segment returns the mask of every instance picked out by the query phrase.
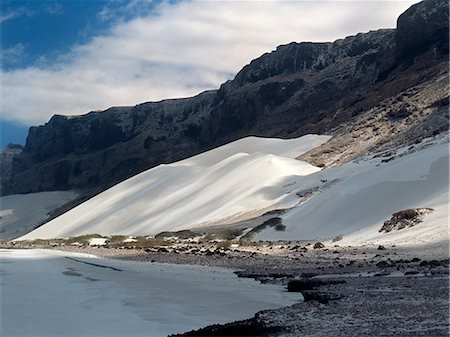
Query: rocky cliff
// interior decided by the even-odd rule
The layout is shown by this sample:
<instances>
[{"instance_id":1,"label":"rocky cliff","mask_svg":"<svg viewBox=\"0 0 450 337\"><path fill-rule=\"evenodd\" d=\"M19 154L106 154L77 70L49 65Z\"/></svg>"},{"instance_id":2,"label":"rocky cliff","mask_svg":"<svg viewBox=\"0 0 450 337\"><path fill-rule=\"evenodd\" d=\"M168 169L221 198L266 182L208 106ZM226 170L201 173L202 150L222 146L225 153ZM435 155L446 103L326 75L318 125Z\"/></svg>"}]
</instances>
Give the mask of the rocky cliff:
<instances>
[{"instance_id":1,"label":"rocky cliff","mask_svg":"<svg viewBox=\"0 0 450 337\"><path fill-rule=\"evenodd\" d=\"M275 51L263 55L243 68L234 79L223 84L218 90L208 91L191 98L169 100L140 104L133 107L116 107L100 112L91 112L82 116L54 116L45 125L31 128L23 151L13 156L11 174L2 178L2 194L22 193L64 189L101 190L150 167L184 158L247 135L295 137L308 133L333 134L334 139L308 156L310 160L327 164L353 158L362 153L402 137L408 142L417 142L422 138L448 130L448 2L444 0L427 0L413 6L399 17L396 29L373 31L328 43L292 43L280 46ZM353 147L355 139L363 143L363 147ZM336 153L343 149L351 149L343 156ZM369 137L368 129L376 136Z\"/></svg>"}]
</instances>

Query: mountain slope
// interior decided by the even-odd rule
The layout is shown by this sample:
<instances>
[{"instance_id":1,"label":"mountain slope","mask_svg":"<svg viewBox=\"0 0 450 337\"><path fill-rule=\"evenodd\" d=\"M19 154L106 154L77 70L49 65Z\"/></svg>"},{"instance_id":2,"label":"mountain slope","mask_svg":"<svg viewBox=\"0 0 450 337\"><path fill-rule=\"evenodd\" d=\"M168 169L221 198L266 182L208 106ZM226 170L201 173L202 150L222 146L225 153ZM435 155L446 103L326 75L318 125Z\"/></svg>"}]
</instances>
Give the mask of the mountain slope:
<instances>
[{"instance_id":1,"label":"mountain slope","mask_svg":"<svg viewBox=\"0 0 450 337\"><path fill-rule=\"evenodd\" d=\"M223 224L260 215L269 210L282 207L290 207L298 200L290 194L293 184L302 177L321 170L309 164L293 159L297 156L328 140L328 136L310 135L291 140L246 138L199 155L186 160L167 165L161 165L133 177L109 189L21 238L22 239L65 237L96 233L105 235L112 234L141 235L156 234L160 232L210 225L219 222Z\"/></svg>"},{"instance_id":2,"label":"mountain slope","mask_svg":"<svg viewBox=\"0 0 450 337\"><path fill-rule=\"evenodd\" d=\"M297 137L308 133L333 134L341 147L352 147L352 138L345 135L349 127L356 137L373 131L370 123L360 123L380 115L387 116L388 120L380 124L376 144L369 139L360 138L366 145L360 149L352 149L353 155L340 158L345 161L408 133L408 141L413 142L448 130L448 124L442 123L448 116L448 2L444 0L427 0L413 6L399 17L396 30L382 30L356 35L330 43L292 43L281 46L253 61L239 72L234 79L223 84L220 89L206 92L191 98L139 104L134 107L115 107L102 112L92 112L86 115L70 117L55 115L46 125L31 128L23 151L13 158L11 174L2 176L2 194L23 193L48 190L75 189L104 189L150 167L183 159L214 147L250 135L273 137ZM443 118L428 118L431 109L433 115Z\"/></svg>"}]
</instances>

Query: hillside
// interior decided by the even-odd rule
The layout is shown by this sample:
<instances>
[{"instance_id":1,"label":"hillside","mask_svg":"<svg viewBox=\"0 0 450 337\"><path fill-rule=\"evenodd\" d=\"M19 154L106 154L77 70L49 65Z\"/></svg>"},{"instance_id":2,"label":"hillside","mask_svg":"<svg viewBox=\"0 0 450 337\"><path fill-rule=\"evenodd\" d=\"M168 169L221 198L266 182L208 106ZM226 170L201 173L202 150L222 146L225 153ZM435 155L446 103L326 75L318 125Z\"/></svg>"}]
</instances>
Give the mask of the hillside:
<instances>
[{"instance_id":1,"label":"hillside","mask_svg":"<svg viewBox=\"0 0 450 337\"><path fill-rule=\"evenodd\" d=\"M11 167L10 171L1 174L1 195L44 191L78 189L92 195L149 168L183 159L212 148L246 136L294 138L310 133L334 135L333 141L316 149L302 159L318 165L345 162L379 148L388 147L395 143L410 144L448 130L448 2L444 0L427 0L413 6L399 17L396 30L384 29L356 35L330 43L294 42L277 47L275 51L262 55L243 68L232 81L225 82L218 90L207 91L191 98L144 103L131 107L115 107L99 112L91 112L82 116L53 116L47 124L30 129L26 144L21 153L10 156L0 156L0 160L8 160L2 167Z\"/></svg>"}]
</instances>

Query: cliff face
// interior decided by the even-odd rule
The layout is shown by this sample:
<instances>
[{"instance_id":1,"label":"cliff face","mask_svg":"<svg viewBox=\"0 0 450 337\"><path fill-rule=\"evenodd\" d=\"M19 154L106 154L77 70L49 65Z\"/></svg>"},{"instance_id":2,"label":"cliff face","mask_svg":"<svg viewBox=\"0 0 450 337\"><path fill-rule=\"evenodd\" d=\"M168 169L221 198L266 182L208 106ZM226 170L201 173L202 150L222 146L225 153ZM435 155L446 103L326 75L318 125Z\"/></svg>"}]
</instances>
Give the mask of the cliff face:
<instances>
[{"instance_id":1,"label":"cliff face","mask_svg":"<svg viewBox=\"0 0 450 337\"><path fill-rule=\"evenodd\" d=\"M92 112L82 116L69 117L54 115L46 125L31 128L23 151L13 157L11 175L2 181L2 194L68 189L103 189L150 167L180 159L247 135L295 137L308 133L337 134L353 123L372 114L385 115L388 109L392 123L404 123L405 117L412 116L406 126L398 131L403 133L423 122L420 111L415 114L408 113L412 106L420 110L421 105L413 104L414 99L424 93L439 80L439 88L427 97L427 105L441 104L441 114L448 110L448 27L448 2L444 0L427 0L412 7L399 17L397 29L375 31L350 37L330 43L289 43L254 60L237 74L234 80L224 83L218 90L205 92L195 97L140 104L133 107L116 107L100 112ZM446 130L442 125L444 119L435 118L431 129ZM387 106L388 102L400 95L403 103Z\"/></svg>"}]
</instances>

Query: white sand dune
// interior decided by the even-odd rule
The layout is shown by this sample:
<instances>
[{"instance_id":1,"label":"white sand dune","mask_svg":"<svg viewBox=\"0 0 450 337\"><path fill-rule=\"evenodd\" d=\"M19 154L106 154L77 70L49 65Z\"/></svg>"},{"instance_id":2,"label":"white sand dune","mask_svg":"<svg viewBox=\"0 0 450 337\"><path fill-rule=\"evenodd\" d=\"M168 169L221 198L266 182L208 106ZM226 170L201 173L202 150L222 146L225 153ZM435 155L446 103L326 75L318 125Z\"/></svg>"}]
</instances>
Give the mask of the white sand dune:
<instances>
[{"instance_id":1,"label":"white sand dune","mask_svg":"<svg viewBox=\"0 0 450 337\"><path fill-rule=\"evenodd\" d=\"M89 233L139 235L155 234L160 232L227 223L233 220L249 218L275 208L292 208L282 216L286 231L279 231L269 228L257 234L255 239L270 240L292 240L331 239L338 235L343 235L342 244L386 243L390 242L423 244L441 241L448 243L449 155L448 143L438 144L432 142L422 149L384 163L379 158L363 160L321 170L307 163L291 159L325 141L330 137L310 135L298 139L286 140L248 137L176 163L156 167L115 186L21 238L26 239L75 236ZM424 221L414 227L388 233L379 233L382 224L394 213L406 208L433 207L434 212L426 216ZM303 200L296 194L306 190L313 191L311 199Z\"/></svg>"},{"instance_id":2,"label":"white sand dune","mask_svg":"<svg viewBox=\"0 0 450 337\"><path fill-rule=\"evenodd\" d=\"M294 158L322 144L330 139L330 136L310 135L306 135L302 137L291 139L266 138L256 137L246 137L214 149L189 158L177 163L181 165L211 166L225 159L238 153L259 153L271 154L283 157Z\"/></svg>"},{"instance_id":3,"label":"white sand dune","mask_svg":"<svg viewBox=\"0 0 450 337\"><path fill-rule=\"evenodd\" d=\"M387 242L410 243L448 241L447 226L448 222L449 178L449 148L447 143L430 147L386 163L380 163L380 159L357 163L350 163L342 166L321 171L307 177L312 185L314 181L319 185L321 179L331 180L340 177L340 182L316 195L307 202L291 210L283 216L283 222L287 227L285 232L276 231L269 229L260 233L255 239L299 239L297 240L332 238L341 234L345 238L341 243ZM390 218L393 213L404 209L430 207L436 210L426 217L425 221L414 227L392 232L388 234L378 232L384 221Z\"/></svg>"},{"instance_id":4,"label":"white sand dune","mask_svg":"<svg viewBox=\"0 0 450 337\"><path fill-rule=\"evenodd\" d=\"M329 136L308 135L295 139L288 140L248 137L185 160L167 165L161 165L131 178L113 187L21 238L26 239L64 237L93 233L106 235L115 234L140 235L156 234L162 231L176 230L206 225L233 217L255 216L260 211L292 204L292 196L287 194L293 189L285 186L301 177L319 171L319 168L293 158L327 141Z\"/></svg>"}]
</instances>

